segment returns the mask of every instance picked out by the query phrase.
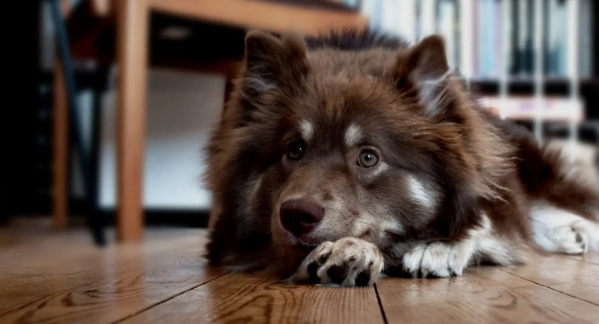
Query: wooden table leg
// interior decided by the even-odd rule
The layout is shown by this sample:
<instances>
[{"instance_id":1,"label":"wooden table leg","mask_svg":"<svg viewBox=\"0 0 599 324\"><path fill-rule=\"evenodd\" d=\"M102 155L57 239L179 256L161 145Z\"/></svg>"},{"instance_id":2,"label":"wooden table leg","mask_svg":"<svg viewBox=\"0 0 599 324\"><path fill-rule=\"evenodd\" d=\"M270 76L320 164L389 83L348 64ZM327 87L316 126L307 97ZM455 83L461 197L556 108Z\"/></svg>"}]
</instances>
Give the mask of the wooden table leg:
<instances>
[{"instance_id":1,"label":"wooden table leg","mask_svg":"<svg viewBox=\"0 0 599 324\"><path fill-rule=\"evenodd\" d=\"M63 70L59 60L57 59L54 64L54 79L53 102L54 109L53 116L53 215L53 227L57 230L65 230L67 223L67 214L68 188L67 184L68 152L68 139L69 119L67 103L65 82Z\"/></svg>"},{"instance_id":2,"label":"wooden table leg","mask_svg":"<svg viewBox=\"0 0 599 324\"><path fill-rule=\"evenodd\" d=\"M118 77L117 148L117 239L122 242L136 242L141 240L143 228L143 194L144 144L146 113L146 100L148 49L149 8L147 0L119 0L117 9L118 41Z\"/></svg>"}]
</instances>

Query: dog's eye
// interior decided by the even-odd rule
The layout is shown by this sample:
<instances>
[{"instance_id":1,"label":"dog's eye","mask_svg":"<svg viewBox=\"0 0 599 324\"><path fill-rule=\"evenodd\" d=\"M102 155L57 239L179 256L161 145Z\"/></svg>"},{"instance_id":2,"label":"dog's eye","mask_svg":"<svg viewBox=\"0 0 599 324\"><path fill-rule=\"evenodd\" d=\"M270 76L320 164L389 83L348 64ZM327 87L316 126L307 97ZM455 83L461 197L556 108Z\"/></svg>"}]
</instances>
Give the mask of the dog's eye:
<instances>
[{"instance_id":1,"label":"dog's eye","mask_svg":"<svg viewBox=\"0 0 599 324\"><path fill-rule=\"evenodd\" d=\"M298 160L302 158L305 151L305 142L301 140L297 140L299 141L294 141L290 143L289 142L287 153L288 158L294 160Z\"/></svg>"},{"instance_id":2,"label":"dog's eye","mask_svg":"<svg viewBox=\"0 0 599 324\"><path fill-rule=\"evenodd\" d=\"M373 152L371 151L364 151L362 152L361 152L358 158L357 164L361 167L366 168L370 168L375 166L378 164L379 160L378 156Z\"/></svg>"}]
</instances>

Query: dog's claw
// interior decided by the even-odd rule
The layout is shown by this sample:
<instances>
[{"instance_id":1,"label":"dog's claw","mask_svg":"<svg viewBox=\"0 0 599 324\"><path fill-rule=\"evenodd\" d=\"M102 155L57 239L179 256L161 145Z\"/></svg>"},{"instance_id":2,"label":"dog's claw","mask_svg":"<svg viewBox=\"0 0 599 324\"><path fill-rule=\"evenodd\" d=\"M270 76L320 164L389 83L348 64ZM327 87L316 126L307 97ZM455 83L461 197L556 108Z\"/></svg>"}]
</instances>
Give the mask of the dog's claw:
<instances>
[{"instance_id":1,"label":"dog's claw","mask_svg":"<svg viewBox=\"0 0 599 324\"><path fill-rule=\"evenodd\" d=\"M383 257L376 246L373 244L357 238L346 238L333 242L324 242L311 252L304 260L297 271L289 280L293 282L308 282L314 284L335 284L343 286L365 286L372 285L377 279L383 268L384 262Z\"/></svg>"}]
</instances>

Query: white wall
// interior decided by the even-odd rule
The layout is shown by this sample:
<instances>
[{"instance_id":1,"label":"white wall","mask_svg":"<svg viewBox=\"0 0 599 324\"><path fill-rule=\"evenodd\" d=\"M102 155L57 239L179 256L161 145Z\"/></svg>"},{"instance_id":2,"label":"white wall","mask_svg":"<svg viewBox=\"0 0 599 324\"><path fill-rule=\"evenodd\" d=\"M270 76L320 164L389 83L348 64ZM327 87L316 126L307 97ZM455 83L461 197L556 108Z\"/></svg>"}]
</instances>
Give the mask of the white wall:
<instances>
[{"instance_id":1,"label":"white wall","mask_svg":"<svg viewBox=\"0 0 599 324\"><path fill-rule=\"evenodd\" d=\"M144 175L145 179L144 204L146 208L183 209L207 209L210 205L210 195L204 188L200 177L203 170L202 159L202 149L206 142L210 126L218 120L222 109L225 83L224 77L183 73L160 70L150 70L148 77L148 87ZM116 96L113 90L104 95L101 119L99 202L102 208L115 208L115 136Z\"/></svg>"}]
</instances>

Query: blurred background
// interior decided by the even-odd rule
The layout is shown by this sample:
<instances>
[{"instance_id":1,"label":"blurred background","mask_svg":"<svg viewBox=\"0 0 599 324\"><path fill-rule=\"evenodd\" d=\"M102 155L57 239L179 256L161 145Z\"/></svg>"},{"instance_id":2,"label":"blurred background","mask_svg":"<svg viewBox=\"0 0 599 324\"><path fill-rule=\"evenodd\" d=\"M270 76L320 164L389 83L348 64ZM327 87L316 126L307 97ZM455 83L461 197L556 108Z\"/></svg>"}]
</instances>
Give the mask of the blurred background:
<instances>
[{"instance_id":1,"label":"blurred background","mask_svg":"<svg viewBox=\"0 0 599 324\"><path fill-rule=\"evenodd\" d=\"M25 56L25 66L34 69L29 95L7 123L20 130L10 135L11 157L0 171L0 221L5 224L31 218L45 220L49 227L58 230L85 223L93 230L96 243L105 244L104 228L117 224L117 238L123 241L135 241L141 238L142 225L206 226L210 208L210 196L201 182L203 148L211 125L218 121L231 87L230 81L243 54L244 36L248 29L259 28L280 32L291 29L313 34L331 29L364 26L400 35L410 41L417 41L432 33L441 33L446 40L449 61L453 69L468 79L470 90L480 95L485 106L504 118L512 119L531 129L540 140L556 138L597 182L599 123L598 33L597 16L599 4L592 0L48 0L33 2L25 18L32 27L24 38L34 40L34 55Z\"/></svg>"}]
</instances>

